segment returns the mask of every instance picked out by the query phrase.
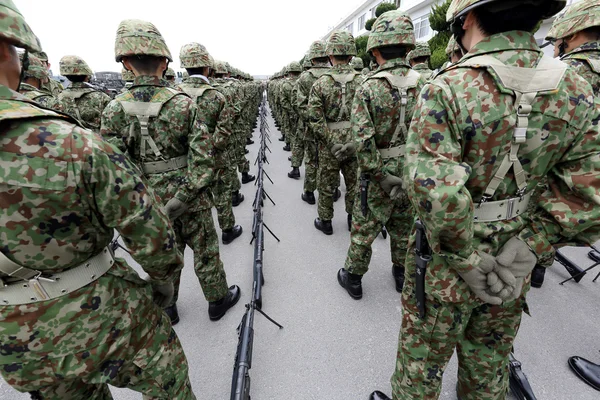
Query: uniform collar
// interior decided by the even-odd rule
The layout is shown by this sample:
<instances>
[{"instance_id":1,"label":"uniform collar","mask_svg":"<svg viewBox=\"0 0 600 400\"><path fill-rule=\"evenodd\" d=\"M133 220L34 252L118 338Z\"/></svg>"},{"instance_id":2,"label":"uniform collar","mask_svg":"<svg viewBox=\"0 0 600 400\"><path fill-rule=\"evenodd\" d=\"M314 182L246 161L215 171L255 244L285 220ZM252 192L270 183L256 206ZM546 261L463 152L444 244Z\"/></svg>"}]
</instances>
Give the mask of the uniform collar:
<instances>
[{"instance_id":1,"label":"uniform collar","mask_svg":"<svg viewBox=\"0 0 600 400\"><path fill-rule=\"evenodd\" d=\"M477 43L462 59L463 60L481 55L512 50L526 50L540 52L541 50L537 43L533 34L525 31L510 31L492 35Z\"/></svg>"},{"instance_id":2,"label":"uniform collar","mask_svg":"<svg viewBox=\"0 0 600 400\"><path fill-rule=\"evenodd\" d=\"M405 67L410 68L410 66L408 62L403 58L394 58L396 59L388 60L378 68L378 71L393 69L400 67Z\"/></svg>"},{"instance_id":3,"label":"uniform collar","mask_svg":"<svg viewBox=\"0 0 600 400\"><path fill-rule=\"evenodd\" d=\"M136 76L132 86L162 86L166 87L169 86L169 82L164 79L154 76L147 76L141 75L143 76Z\"/></svg>"},{"instance_id":4,"label":"uniform collar","mask_svg":"<svg viewBox=\"0 0 600 400\"><path fill-rule=\"evenodd\" d=\"M591 51L600 52L600 42L594 41L593 42L589 42L582 45L565 55L564 57L567 57L572 54L578 53L587 52Z\"/></svg>"},{"instance_id":5,"label":"uniform collar","mask_svg":"<svg viewBox=\"0 0 600 400\"><path fill-rule=\"evenodd\" d=\"M2 85L0 85L0 99L5 100L12 100L25 101L29 102L30 100L20 93L15 91L14 91L6 86ZM23 84L21 85L25 85L27 84Z\"/></svg>"},{"instance_id":6,"label":"uniform collar","mask_svg":"<svg viewBox=\"0 0 600 400\"><path fill-rule=\"evenodd\" d=\"M341 72L344 73L348 73L355 72L353 67L351 65L347 64L338 64L340 65L333 66L331 69L332 72L337 73Z\"/></svg>"},{"instance_id":7,"label":"uniform collar","mask_svg":"<svg viewBox=\"0 0 600 400\"><path fill-rule=\"evenodd\" d=\"M203 81L207 84L211 84L210 83L207 77L203 75L199 74L194 74L196 75L190 75L189 79L194 79L196 82L199 79Z\"/></svg>"}]
</instances>

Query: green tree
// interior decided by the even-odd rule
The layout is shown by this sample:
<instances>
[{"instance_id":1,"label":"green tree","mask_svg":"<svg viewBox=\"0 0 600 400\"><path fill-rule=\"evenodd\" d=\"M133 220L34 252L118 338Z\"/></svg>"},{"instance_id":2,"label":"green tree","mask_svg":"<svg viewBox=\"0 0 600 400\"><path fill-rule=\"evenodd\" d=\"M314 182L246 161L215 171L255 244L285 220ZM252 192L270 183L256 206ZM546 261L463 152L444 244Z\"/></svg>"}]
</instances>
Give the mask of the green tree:
<instances>
[{"instance_id":1,"label":"green tree","mask_svg":"<svg viewBox=\"0 0 600 400\"><path fill-rule=\"evenodd\" d=\"M446 0L445 2L439 5L434 5L429 19L430 25L433 30L437 32L428 42L432 55L430 61L430 65L432 69L436 69L442 66L447 60L445 52L449 40L451 36L450 27L446 19L446 14L451 1L452 0Z\"/></svg>"},{"instance_id":2,"label":"green tree","mask_svg":"<svg viewBox=\"0 0 600 400\"><path fill-rule=\"evenodd\" d=\"M366 50L367 45L368 41L368 34L356 38L356 40L357 56L361 58L362 59L365 66L368 66L371 60L369 55Z\"/></svg>"},{"instance_id":3,"label":"green tree","mask_svg":"<svg viewBox=\"0 0 600 400\"><path fill-rule=\"evenodd\" d=\"M365 25L365 29L370 31L374 22L379 16L388 11L395 10L397 9L396 5L392 3L387 3L385 2L378 5L375 12L375 18L372 18L366 21Z\"/></svg>"}]
</instances>

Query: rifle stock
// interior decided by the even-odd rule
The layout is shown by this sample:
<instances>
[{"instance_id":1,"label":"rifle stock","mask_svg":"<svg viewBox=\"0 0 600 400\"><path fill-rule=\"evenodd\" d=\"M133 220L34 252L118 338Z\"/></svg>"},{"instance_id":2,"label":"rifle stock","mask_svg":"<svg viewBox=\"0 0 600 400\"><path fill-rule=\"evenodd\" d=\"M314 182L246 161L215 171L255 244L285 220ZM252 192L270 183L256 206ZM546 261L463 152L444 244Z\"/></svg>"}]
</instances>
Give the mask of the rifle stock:
<instances>
[{"instance_id":1,"label":"rifle stock","mask_svg":"<svg viewBox=\"0 0 600 400\"><path fill-rule=\"evenodd\" d=\"M560 264L564 266L567 271L573 278L576 282L580 282L583 277L586 273L583 269L568 259L565 255L561 253L561 248L555 252L555 258Z\"/></svg>"}]
</instances>

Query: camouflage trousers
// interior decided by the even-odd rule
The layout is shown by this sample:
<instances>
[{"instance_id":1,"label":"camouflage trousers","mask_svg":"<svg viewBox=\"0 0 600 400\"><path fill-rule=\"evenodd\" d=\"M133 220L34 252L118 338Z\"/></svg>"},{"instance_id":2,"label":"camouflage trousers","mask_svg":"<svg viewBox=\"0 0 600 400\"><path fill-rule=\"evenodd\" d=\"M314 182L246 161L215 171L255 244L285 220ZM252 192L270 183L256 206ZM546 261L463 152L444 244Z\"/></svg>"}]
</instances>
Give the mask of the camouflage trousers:
<instances>
[{"instance_id":1,"label":"camouflage trousers","mask_svg":"<svg viewBox=\"0 0 600 400\"><path fill-rule=\"evenodd\" d=\"M235 217L233 211L232 203L231 188L235 186L234 180L238 179L236 170L233 168L233 175L231 168L227 168L223 169L215 170L215 176L213 185L211 188L212 196L217 212L219 226L221 230L227 230L232 228L235 224Z\"/></svg>"},{"instance_id":2,"label":"camouflage trousers","mask_svg":"<svg viewBox=\"0 0 600 400\"><path fill-rule=\"evenodd\" d=\"M319 164L318 189L319 193L318 200L318 215L321 220L327 221L332 220L334 215L333 198L334 192L338 188L340 181L339 173L342 173L346 187L345 204L345 209L348 214L352 214L354 205L354 200L357 187L358 162L354 156L347 159L339 163L329 149L322 144L319 144Z\"/></svg>"},{"instance_id":3,"label":"camouflage trousers","mask_svg":"<svg viewBox=\"0 0 600 400\"><path fill-rule=\"evenodd\" d=\"M305 151L304 128L304 124L300 123L298 125L298 129L296 133L292 138L292 155L291 166L299 168L302 164L304 157Z\"/></svg>"},{"instance_id":4,"label":"camouflage trousers","mask_svg":"<svg viewBox=\"0 0 600 400\"><path fill-rule=\"evenodd\" d=\"M318 162L318 147L317 143L313 140L304 140L304 157L305 167L304 190L306 192L314 192L317 188Z\"/></svg>"},{"instance_id":5,"label":"camouflage trousers","mask_svg":"<svg viewBox=\"0 0 600 400\"><path fill-rule=\"evenodd\" d=\"M415 263L411 251L407 261L406 282L402 294L403 314L397 353L396 369L391 379L394 400L410 400L417 399L428 400L439 399L443 373L455 350L458 357L458 391L462 400L504 400L507 394L509 373L508 368L509 357L520 323L525 304L524 296L512 302L499 306L477 303L449 303L439 301L426 293L426 316L422 321L419 317L414 293L415 281L415 272L408 273L410 263Z\"/></svg>"},{"instance_id":6,"label":"camouflage trousers","mask_svg":"<svg viewBox=\"0 0 600 400\"><path fill-rule=\"evenodd\" d=\"M54 358L45 358L20 364L14 364L2 366L1 371L3 378L18 391L30 393L32 399L57 400L71 399L104 400L112 399L108 385L130 389L142 393L145 400L191 400L195 399L188 376L188 364L182 347L166 315L158 307L145 307L145 316L148 322L137 326L128 332L102 332L107 336L121 335L118 340L81 353ZM125 293L122 301L128 301Z\"/></svg>"},{"instance_id":7,"label":"camouflage trousers","mask_svg":"<svg viewBox=\"0 0 600 400\"><path fill-rule=\"evenodd\" d=\"M178 218L174 223L174 227L177 238L177 244L180 249L184 249L186 244L193 250L194 256L194 269L200 283L205 299L209 302L215 301L221 299L227 294L228 288L226 277L223 264L220 258L218 238L210 209L189 212ZM178 298L181 276L181 272L177 272L174 276L175 293L172 304L175 304Z\"/></svg>"},{"instance_id":8,"label":"camouflage trousers","mask_svg":"<svg viewBox=\"0 0 600 400\"><path fill-rule=\"evenodd\" d=\"M393 265L404 265L406 259L409 236L414 225L414 220L412 208L408 199L393 207L391 215L387 221L381 221L369 209L366 216L363 216L361 206L360 193L357 189L354 205L352 222L350 243L345 264L345 269L351 273L359 275L364 275L368 270L372 254L372 244L384 227L385 226L390 237L391 255Z\"/></svg>"},{"instance_id":9,"label":"camouflage trousers","mask_svg":"<svg viewBox=\"0 0 600 400\"><path fill-rule=\"evenodd\" d=\"M246 134L242 131L235 131L231 139L235 142L234 159L240 173L249 172L250 170L250 164L247 158L245 153L246 145Z\"/></svg>"}]
</instances>

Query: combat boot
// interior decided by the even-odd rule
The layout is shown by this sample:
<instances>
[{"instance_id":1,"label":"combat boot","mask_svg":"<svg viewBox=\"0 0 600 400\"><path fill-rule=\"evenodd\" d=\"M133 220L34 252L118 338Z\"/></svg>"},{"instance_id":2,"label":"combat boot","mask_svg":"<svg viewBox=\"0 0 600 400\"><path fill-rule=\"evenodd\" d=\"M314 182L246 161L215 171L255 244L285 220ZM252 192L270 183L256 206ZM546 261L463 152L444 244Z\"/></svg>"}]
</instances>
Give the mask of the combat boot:
<instances>
[{"instance_id":1,"label":"combat boot","mask_svg":"<svg viewBox=\"0 0 600 400\"><path fill-rule=\"evenodd\" d=\"M299 179L300 177L300 172L298 167L292 167L292 171L288 173L288 177L294 179Z\"/></svg>"},{"instance_id":2,"label":"combat boot","mask_svg":"<svg viewBox=\"0 0 600 400\"><path fill-rule=\"evenodd\" d=\"M245 154L248 154L249 152L249 150L247 149L245 149Z\"/></svg>"},{"instance_id":3,"label":"combat boot","mask_svg":"<svg viewBox=\"0 0 600 400\"><path fill-rule=\"evenodd\" d=\"M399 264L394 264L392 267L392 274L394 278L396 286L396 292L401 293L403 289L403 287L405 280L405 268L403 265Z\"/></svg>"},{"instance_id":4,"label":"combat boot","mask_svg":"<svg viewBox=\"0 0 600 400\"><path fill-rule=\"evenodd\" d=\"M532 272L531 281L531 286L535 288L541 288L543 284L545 276L546 268L541 266L535 266Z\"/></svg>"},{"instance_id":5,"label":"combat boot","mask_svg":"<svg viewBox=\"0 0 600 400\"><path fill-rule=\"evenodd\" d=\"M254 142L251 138L247 138L246 145L250 145L254 144Z\"/></svg>"},{"instance_id":6,"label":"combat boot","mask_svg":"<svg viewBox=\"0 0 600 400\"><path fill-rule=\"evenodd\" d=\"M316 200L314 194L314 192L305 191L301 196L302 200L312 205L316 204Z\"/></svg>"},{"instance_id":7,"label":"combat boot","mask_svg":"<svg viewBox=\"0 0 600 400\"><path fill-rule=\"evenodd\" d=\"M233 195L232 193L232 206L235 207L239 206L240 203L244 201L244 195L239 192L240 191L236 191Z\"/></svg>"},{"instance_id":8,"label":"combat boot","mask_svg":"<svg viewBox=\"0 0 600 400\"><path fill-rule=\"evenodd\" d=\"M177 324L180 320L178 313L178 309L175 303L174 305L164 308L164 312L166 313L170 320L172 325L173 325Z\"/></svg>"},{"instance_id":9,"label":"combat boot","mask_svg":"<svg viewBox=\"0 0 600 400\"><path fill-rule=\"evenodd\" d=\"M348 214L347 217L347 219L348 231L351 232L352 222L352 214Z\"/></svg>"},{"instance_id":10,"label":"combat boot","mask_svg":"<svg viewBox=\"0 0 600 400\"><path fill-rule=\"evenodd\" d=\"M291 151L291 146L290 148L289 144L286 144L283 148L283 150L288 152Z\"/></svg>"},{"instance_id":11,"label":"combat boot","mask_svg":"<svg viewBox=\"0 0 600 400\"><path fill-rule=\"evenodd\" d=\"M343 268L341 268L338 272L337 276L339 284L344 288L353 299L358 300L362 298L362 286L361 282L362 278L362 275L359 275L350 273Z\"/></svg>"},{"instance_id":12,"label":"combat boot","mask_svg":"<svg viewBox=\"0 0 600 400\"><path fill-rule=\"evenodd\" d=\"M253 175L251 175L247 172L243 172L242 174L242 178L241 180L242 184L246 184L251 182L255 180L255 176Z\"/></svg>"},{"instance_id":13,"label":"combat boot","mask_svg":"<svg viewBox=\"0 0 600 400\"><path fill-rule=\"evenodd\" d=\"M219 300L213 302L209 302L209 307L208 311L209 317L211 321L216 321L222 318L226 314L227 310L234 306L240 298L241 294L239 287L236 285L232 285L228 290L228 292L225 297Z\"/></svg>"},{"instance_id":14,"label":"combat boot","mask_svg":"<svg viewBox=\"0 0 600 400\"><path fill-rule=\"evenodd\" d=\"M331 220L326 221L319 219L321 218L316 218L314 222L314 226L325 234L327 235L331 235L333 234L333 230L331 222Z\"/></svg>"},{"instance_id":15,"label":"combat boot","mask_svg":"<svg viewBox=\"0 0 600 400\"><path fill-rule=\"evenodd\" d=\"M285 135L281 135L283 136L278 139L278 140L282 142L285 141Z\"/></svg>"},{"instance_id":16,"label":"combat boot","mask_svg":"<svg viewBox=\"0 0 600 400\"><path fill-rule=\"evenodd\" d=\"M392 400L392 399L380 391L375 391L369 396L369 400Z\"/></svg>"},{"instance_id":17,"label":"combat boot","mask_svg":"<svg viewBox=\"0 0 600 400\"><path fill-rule=\"evenodd\" d=\"M292 156L288 157L288 161L292 162L290 161L292 161L292 157L290 157Z\"/></svg>"},{"instance_id":18,"label":"combat boot","mask_svg":"<svg viewBox=\"0 0 600 400\"><path fill-rule=\"evenodd\" d=\"M591 362L583 358L576 356L569 358L568 363L571 368L576 374L580 378L586 383L591 386L595 389L600 391L600 365Z\"/></svg>"},{"instance_id":19,"label":"combat boot","mask_svg":"<svg viewBox=\"0 0 600 400\"><path fill-rule=\"evenodd\" d=\"M232 242L242 234L243 230L241 226L240 225L236 225L232 228L227 230L223 230L222 233L222 243L225 245L229 244Z\"/></svg>"},{"instance_id":20,"label":"combat boot","mask_svg":"<svg viewBox=\"0 0 600 400\"><path fill-rule=\"evenodd\" d=\"M336 188L333 195L333 201L336 202L340 199L341 195L341 192L339 188Z\"/></svg>"}]
</instances>

